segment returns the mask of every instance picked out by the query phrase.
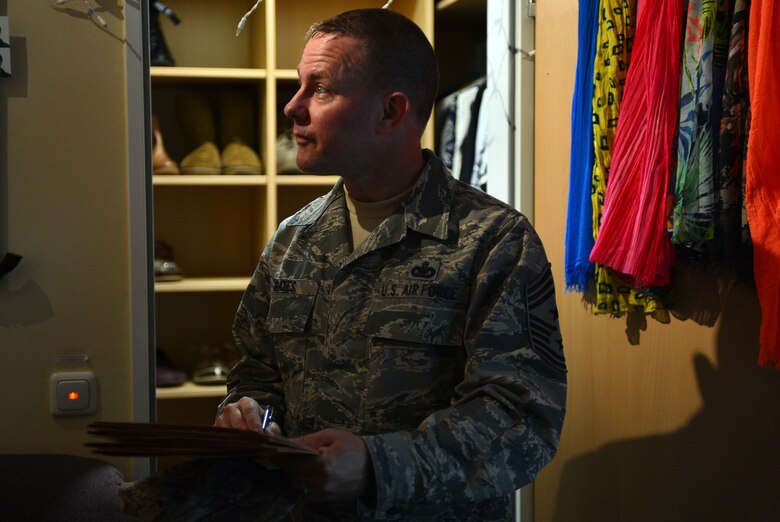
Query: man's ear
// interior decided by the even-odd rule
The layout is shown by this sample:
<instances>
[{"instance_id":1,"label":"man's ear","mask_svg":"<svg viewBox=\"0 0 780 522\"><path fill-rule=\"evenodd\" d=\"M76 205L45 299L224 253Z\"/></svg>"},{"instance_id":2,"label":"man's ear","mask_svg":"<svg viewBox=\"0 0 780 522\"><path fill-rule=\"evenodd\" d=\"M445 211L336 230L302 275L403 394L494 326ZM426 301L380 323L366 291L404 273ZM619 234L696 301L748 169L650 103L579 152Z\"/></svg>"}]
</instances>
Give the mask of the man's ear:
<instances>
[{"instance_id":1,"label":"man's ear","mask_svg":"<svg viewBox=\"0 0 780 522\"><path fill-rule=\"evenodd\" d=\"M383 97L382 114L378 130L380 134L386 133L398 128L405 119L410 116L410 101L404 92L396 91L387 94Z\"/></svg>"}]
</instances>

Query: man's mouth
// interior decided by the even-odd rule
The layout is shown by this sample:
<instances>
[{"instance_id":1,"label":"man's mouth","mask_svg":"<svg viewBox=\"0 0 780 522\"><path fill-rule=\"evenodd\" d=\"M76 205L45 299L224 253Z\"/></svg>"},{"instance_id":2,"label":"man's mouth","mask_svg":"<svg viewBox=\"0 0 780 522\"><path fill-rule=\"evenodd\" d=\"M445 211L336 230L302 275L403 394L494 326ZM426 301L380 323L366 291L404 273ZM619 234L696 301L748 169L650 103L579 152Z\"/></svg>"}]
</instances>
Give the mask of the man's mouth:
<instances>
[{"instance_id":1,"label":"man's mouth","mask_svg":"<svg viewBox=\"0 0 780 522\"><path fill-rule=\"evenodd\" d=\"M300 146L308 144L314 142L314 139L311 137L306 135L295 133L297 134L294 134L297 144Z\"/></svg>"}]
</instances>

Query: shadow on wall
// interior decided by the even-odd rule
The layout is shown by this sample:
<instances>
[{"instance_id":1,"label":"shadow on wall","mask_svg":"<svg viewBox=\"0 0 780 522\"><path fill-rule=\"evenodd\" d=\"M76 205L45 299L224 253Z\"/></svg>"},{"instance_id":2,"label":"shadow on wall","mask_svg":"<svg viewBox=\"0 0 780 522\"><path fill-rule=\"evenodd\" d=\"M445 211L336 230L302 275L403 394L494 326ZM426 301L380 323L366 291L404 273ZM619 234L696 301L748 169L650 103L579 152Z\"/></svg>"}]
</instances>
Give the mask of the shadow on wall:
<instances>
[{"instance_id":1,"label":"shadow on wall","mask_svg":"<svg viewBox=\"0 0 780 522\"><path fill-rule=\"evenodd\" d=\"M31 280L27 280L20 288L10 290L0 287L0 328L16 328L43 322L53 316L53 309L47 296L38 284Z\"/></svg>"},{"instance_id":2,"label":"shadow on wall","mask_svg":"<svg viewBox=\"0 0 780 522\"><path fill-rule=\"evenodd\" d=\"M722 296L728 303L721 309L717 345L717 368L701 355L694 357L693 364L703 401L703 408L694 415L688 425L672 433L614 442L572 460L563 467L553 522L585 521L614 522L701 521L753 521L776 520L780 513L780 411L776 404L780 395L780 372L756 366L760 312L755 290L750 284L733 284Z\"/></svg>"},{"instance_id":3,"label":"shadow on wall","mask_svg":"<svg viewBox=\"0 0 780 522\"><path fill-rule=\"evenodd\" d=\"M651 314L640 312L629 312L625 314L626 330L626 338L630 344L636 346L640 345L641 333L647 330L648 318L663 324L670 324L673 318L683 321L691 320L698 324L711 327L715 325L721 312L726 305L729 292L735 284L734 268L708 267L702 264L690 261L680 256L671 272L672 283L669 288L669 297L672 303L670 310L658 310ZM595 289L592 284L583 296L583 301L590 310L595 306L596 298ZM740 275L739 280L745 280L747 275ZM617 321L623 318L612 318Z\"/></svg>"}]
</instances>

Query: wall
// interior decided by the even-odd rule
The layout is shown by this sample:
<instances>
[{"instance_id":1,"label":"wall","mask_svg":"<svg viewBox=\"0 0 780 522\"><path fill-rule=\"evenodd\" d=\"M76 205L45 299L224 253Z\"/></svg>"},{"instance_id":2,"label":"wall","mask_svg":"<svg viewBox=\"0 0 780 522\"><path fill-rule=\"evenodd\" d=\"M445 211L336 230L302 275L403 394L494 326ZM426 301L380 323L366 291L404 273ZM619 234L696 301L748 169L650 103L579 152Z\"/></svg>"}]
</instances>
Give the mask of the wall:
<instances>
[{"instance_id":1,"label":"wall","mask_svg":"<svg viewBox=\"0 0 780 522\"><path fill-rule=\"evenodd\" d=\"M540 474L535 487L536 522L633 521L777 520L780 509L780 407L780 372L757 367L759 308L753 284L704 273L701 269L678 264L672 276L678 303L667 317L618 319L592 316L580 295L563 293L563 267L571 101L577 50L577 0L552 0L538 2L536 33L536 109L535 222L554 267L561 321L569 372L568 412L560 449L556 459Z\"/></svg>"},{"instance_id":2,"label":"wall","mask_svg":"<svg viewBox=\"0 0 780 522\"><path fill-rule=\"evenodd\" d=\"M108 27L104 29L87 16L83 2L73 2L57 9L54 2L0 2L0 15L9 15L14 77L0 79L0 257L8 250L24 257L17 269L0 281L0 410L4 419L0 453L52 452L86 455L84 426L95 419L128 420L132 417L132 348L131 269L126 78L126 53L141 62L141 48L130 48L124 41L126 9L139 9L123 2L98 2ZM49 412L49 376L54 371L89 368L97 375L99 393L98 412L94 417L53 418ZM56 355L88 354L87 365L55 364ZM129 463L124 459L116 462L127 474Z\"/></svg>"}]
</instances>

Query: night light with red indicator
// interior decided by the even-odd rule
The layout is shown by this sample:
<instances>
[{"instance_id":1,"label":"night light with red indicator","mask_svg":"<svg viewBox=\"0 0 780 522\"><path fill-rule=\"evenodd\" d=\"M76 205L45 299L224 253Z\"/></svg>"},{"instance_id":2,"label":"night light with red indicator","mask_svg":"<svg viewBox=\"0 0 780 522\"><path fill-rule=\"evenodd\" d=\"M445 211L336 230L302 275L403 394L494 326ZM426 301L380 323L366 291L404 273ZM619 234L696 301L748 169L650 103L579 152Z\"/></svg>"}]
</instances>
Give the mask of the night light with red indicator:
<instances>
[{"instance_id":1,"label":"night light with red indicator","mask_svg":"<svg viewBox=\"0 0 780 522\"><path fill-rule=\"evenodd\" d=\"M50 378L50 409L52 414L56 416L93 415L97 412L97 385L94 373L87 371L73 371L71 372L57 372L52 374ZM0 519L4 518L0 514Z\"/></svg>"}]
</instances>

